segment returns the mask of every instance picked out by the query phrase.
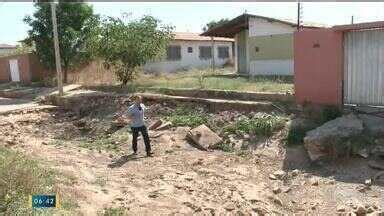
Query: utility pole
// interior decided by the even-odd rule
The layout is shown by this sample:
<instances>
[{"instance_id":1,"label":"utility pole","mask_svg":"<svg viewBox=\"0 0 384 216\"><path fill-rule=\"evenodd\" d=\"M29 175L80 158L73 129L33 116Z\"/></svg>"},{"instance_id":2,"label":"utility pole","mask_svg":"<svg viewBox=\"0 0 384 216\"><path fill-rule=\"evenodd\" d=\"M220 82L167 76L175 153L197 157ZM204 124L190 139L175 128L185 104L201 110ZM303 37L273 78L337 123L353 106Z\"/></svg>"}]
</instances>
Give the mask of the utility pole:
<instances>
[{"instance_id":1,"label":"utility pole","mask_svg":"<svg viewBox=\"0 0 384 216\"><path fill-rule=\"evenodd\" d=\"M298 0L297 9L297 31L301 30L300 29L301 17L301 5L299 1Z\"/></svg>"},{"instance_id":2,"label":"utility pole","mask_svg":"<svg viewBox=\"0 0 384 216\"><path fill-rule=\"evenodd\" d=\"M215 48L214 44L215 45L214 41L214 37L211 37L211 41L212 47L211 51L212 59L212 72L216 71L215 70Z\"/></svg>"},{"instance_id":3,"label":"utility pole","mask_svg":"<svg viewBox=\"0 0 384 216\"><path fill-rule=\"evenodd\" d=\"M354 24L354 16L352 14L351 19L351 24Z\"/></svg>"},{"instance_id":4,"label":"utility pole","mask_svg":"<svg viewBox=\"0 0 384 216\"><path fill-rule=\"evenodd\" d=\"M57 28L56 11L56 4L53 2L51 2L51 11L52 17L53 33L54 39L55 59L57 76L57 82L58 86L59 96L63 96L63 86L62 77L61 62L59 44Z\"/></svg>"}]
</instances>

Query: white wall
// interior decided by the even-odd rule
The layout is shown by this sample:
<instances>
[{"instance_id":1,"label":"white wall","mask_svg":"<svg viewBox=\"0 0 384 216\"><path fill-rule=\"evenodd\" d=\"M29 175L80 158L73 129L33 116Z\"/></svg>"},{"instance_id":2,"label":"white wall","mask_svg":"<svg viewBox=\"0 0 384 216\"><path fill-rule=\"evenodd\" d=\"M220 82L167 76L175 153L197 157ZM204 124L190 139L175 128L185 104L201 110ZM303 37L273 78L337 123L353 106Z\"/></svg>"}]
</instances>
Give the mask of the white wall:
<instances>
[{"instance_id":1,"label":"white wall","mask_svg":"<svg viewBox=\"0 0 384 216\"><path fill-rule=\"evenodd\" d=\"M251 76L254 75L293 75L294 68L293 67L293 59L273 59L263 60L249 61L249 58L247 58L248 71ZM270 22L264 19L256 18L249 18L249 30L248 37L261 36L275 35L284 34L293 34L296 28L288 25L277 22Z\"/></svg>"},{"instance_id":2,"label":"white wall","mask_svg":"<svg viewBox=\"0 0 384 216\"><path fill-rule=\"evenodd\" d=\"M181 59L173 61L165 60L154 62L148 63L143 67L145 71L150 72L174 72L183 70L187 70L195 68L199 69L204 68L210 67L212 63L212 59L203 60L199 58L199 46L211 46L213 42L209 41L173 41L170 45L181 45ZM229 54L229 58L232 58L232 42L222 42L214 41L214 55L215 66L219 67L226 63L229 59L218 59L218 51L217 47L222 46L228 46ZM188 47L192 47L194 52L190 53L187 52Z\"/></svg>"},{"instance_id":3,"label":"white wall","mask_svg":"<svg viewBox=\"0 0 384 216\"><path fill-rule=\"evenodd\" d=\"M0 55L7 54L9 54L15 51L17 49L13 48L1 48L0 51Z\"/></svg>"},{"instance_id":4,"label":"white wall","mask_svg":"<svg viewBox=\"0 0 384 216\"><path fill-rule=\"evenodd\" d=\"M285 60L263 60L251 61L250 64L250 72L249 74L253 76L256 75L293 75L294 67L293 61L292 59L289 59Z\"/></svg>"},{"instance_id":5,"label":"white wall","mask_svg":"<svg viewBox=\"0 0 384 216\"><path fill-rule=\"evenodd\" d=\"M249 35L250 37L255 36L261 36L279 34L285 34L292 33L294 32L296 28L288 25L277 22L270 22L264 19L256 18L250 18L249 21Z\"/></svg>"}]
</instances>

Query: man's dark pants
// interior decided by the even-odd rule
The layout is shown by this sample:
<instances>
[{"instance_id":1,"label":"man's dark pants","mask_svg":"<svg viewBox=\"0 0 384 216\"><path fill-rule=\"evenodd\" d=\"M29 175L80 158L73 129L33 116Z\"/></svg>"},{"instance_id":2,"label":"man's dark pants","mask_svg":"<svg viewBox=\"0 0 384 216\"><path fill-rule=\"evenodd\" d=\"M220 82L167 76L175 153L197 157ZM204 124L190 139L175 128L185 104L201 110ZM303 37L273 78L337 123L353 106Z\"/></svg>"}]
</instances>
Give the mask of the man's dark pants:
<instances>
[{"instance_id":1,"label":"man's dark pants","mask_svg":"<svg viewBox=\"0 0 384 216\"><path fill-rule=\"evenodd\" d=\"M132 145L133 150L136 154L137 150L137 139L139 135L139 133L140 131L143 137L147 154L151 152L150 140L148 134L148 132L146 126L141 126L143 127L131 127L132 133L133 134Z\"/></svg>"}]
</instances>

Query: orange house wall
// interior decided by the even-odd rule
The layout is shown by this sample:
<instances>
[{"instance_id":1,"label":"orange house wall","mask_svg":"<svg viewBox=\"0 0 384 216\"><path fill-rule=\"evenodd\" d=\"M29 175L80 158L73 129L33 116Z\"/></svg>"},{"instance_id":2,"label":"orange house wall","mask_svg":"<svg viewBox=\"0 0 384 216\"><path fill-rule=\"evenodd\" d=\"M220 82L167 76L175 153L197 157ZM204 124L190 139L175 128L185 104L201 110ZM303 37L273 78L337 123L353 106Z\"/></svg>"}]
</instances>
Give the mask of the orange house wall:
<instances>
[{"instance_id":1,"label":"orange house wall","mask_svg":"<svg viewBox=\"0 0 384 216\"><path fill-rule=\"evenodd\" d=\"M340 106L343 104L342 95L343 69L343 33L339 31L334 31L331 29L317 29L315 30L305 30L294 33L294 74L295 94L296 102L299 104L303 104L308 102L315 105L333 105Z\"/></svg>"}]
</instances>

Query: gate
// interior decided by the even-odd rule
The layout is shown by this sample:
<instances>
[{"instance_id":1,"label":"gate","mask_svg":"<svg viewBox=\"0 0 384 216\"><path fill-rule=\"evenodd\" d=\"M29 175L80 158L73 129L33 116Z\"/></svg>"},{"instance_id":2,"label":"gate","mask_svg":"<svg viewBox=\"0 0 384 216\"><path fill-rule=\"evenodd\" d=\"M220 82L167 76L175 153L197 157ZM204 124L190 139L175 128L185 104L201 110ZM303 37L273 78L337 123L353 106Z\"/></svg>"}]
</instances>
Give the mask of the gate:
<instances>
[{"instance_id":1,"label":"gate","mask_svg":"<svg viewBox=\"0 0 384 216\"><path fill-rule=\"evenodd\" d=\"M369 105L376 106L384 106L384 29L379 30L352 31L344 34L344 101L345 104Z\"/></svg>"}]
</instances>

